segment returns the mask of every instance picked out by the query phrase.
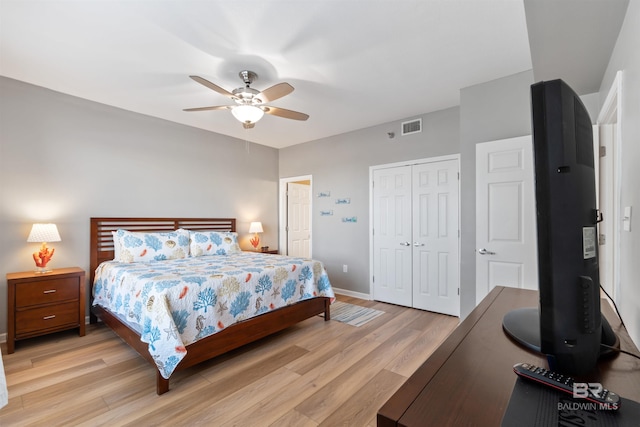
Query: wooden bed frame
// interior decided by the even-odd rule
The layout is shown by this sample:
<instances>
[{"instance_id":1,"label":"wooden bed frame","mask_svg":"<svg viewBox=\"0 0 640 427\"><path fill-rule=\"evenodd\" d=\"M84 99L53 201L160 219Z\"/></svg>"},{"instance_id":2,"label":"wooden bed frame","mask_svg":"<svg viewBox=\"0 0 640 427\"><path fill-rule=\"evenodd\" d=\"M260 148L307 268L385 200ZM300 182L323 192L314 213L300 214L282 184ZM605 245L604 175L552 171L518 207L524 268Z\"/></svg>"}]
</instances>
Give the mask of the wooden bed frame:
<instances>
[{"instance_id":1,"label":"wooden bed frame","mask_svg":"<svg viewBox=\"0 0 640 427\"><path fill-rule=\"evenodd\" d=\"M187 354L177 366L175 371L182 370L279 331L323 312L325 321L330 320L330 297L318 297L305 300L240 322L226 328L221 331L187 346ZM114 258L112 231L123 229L134 231L171 231L179 228L203 231L236 231L236 218L91 218L90 239L90 286L93 286L95 271L100 263ZM169 391L169 380L162 377L148 351L148 344L141 341L138 332L121 321L116 315L101 307L93 305L93 292L91 292L91 324L99 319L112 329L116 334L152 364L156 372L156 390L158 395Z\"/></svg>"}]
</instances>

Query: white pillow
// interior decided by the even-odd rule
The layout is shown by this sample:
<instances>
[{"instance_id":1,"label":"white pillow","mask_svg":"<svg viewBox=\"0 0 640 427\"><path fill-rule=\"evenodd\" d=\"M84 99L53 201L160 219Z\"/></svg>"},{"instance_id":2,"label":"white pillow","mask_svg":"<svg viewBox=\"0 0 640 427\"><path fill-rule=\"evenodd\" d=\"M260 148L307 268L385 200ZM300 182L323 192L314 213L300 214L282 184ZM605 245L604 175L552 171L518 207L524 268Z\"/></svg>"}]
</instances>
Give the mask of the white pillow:
<instances>
[{"instance_id":1,"label":"white pillow","mask_svg":"<svg viewBox=\"0 0 640 427\"><path fill-rule=\"evenodd\" d=\"M241 251L238 242L236 232L204 232L190 231L190 255L195 257L209 255L226 255L239 252Z\"/></svg>"},{"instance_id":2,"label":"white pillow","mask_svg":"<svg viewBox=\"0 0 640 427\"><path fill-rule=\"evenodd\" d=\"M189 231L181 229L169 232L155 232L151 233L143 232L132 232L120 229L115 232L114 239L114 246L115 260L121 262L141 262L158 261L172 259L180 259L189 256Z\"/></svg>"}]
</instances>

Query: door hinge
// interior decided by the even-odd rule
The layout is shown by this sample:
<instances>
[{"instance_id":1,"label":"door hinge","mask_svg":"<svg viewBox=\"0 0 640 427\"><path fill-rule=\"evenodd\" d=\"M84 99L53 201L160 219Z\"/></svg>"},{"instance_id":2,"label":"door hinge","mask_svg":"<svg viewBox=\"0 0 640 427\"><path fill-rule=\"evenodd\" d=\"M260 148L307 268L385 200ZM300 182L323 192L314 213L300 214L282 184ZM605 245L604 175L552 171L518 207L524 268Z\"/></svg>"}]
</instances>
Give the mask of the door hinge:
<instances>
[{"instance_id":1,"label":"door hinge","mask_svg":"<svg viewBox=\"0 0 640 427\"><path fill-rule=\"evenodd\" d=\"M605 245L606 243L606 235L604 234L599 234L599 245Z\"/></svg>"},{"instance_id":2,"label":"door hinge","mask_svg":"<svg viewBox=\"0 0 640 427\"><path fill-rule=\"evenodd\" d=\"M460 172L457 172L457 179L460 180Z\"/></svg>"},{"instance_id":3,"label":"door hinge","mask_svg":"<svg viewBox=\"0 0 640 427\"><path fill-rule=\"evenodd\" d=\"M372 282L375 283L375 276L372 276Z\"/></svg>"},{"instance_id":4,"label":"door hinge","mask_svg":"<svg viewBox=\"0 0 640 427\"><path fill-rule=\"evenodd\" d=\"M599 156L601 157L605 157L606 155L606 146L599 146Z\"/></svg>"},{"instance_id":5,"label":"door hinge","mask_svg":"<svg viewBox=\"0 0 640 427\"><path fill-rule=\"evenodd\" d=\"M460 288L457 288L457 293L459 297L460 294Z\"/></svg>"}]
</instances>

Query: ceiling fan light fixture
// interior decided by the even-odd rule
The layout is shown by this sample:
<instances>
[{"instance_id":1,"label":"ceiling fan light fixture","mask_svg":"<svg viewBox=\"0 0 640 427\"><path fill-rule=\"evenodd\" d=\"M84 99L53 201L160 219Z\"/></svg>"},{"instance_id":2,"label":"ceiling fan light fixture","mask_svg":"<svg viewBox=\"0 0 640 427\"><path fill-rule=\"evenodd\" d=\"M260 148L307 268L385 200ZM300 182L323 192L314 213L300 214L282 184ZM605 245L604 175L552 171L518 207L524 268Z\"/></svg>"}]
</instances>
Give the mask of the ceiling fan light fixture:
<instances>
[{"instance_id":1,"label":"ceiling fan light fixture","mask_svg":"<svg viewBox=\"0 0 640 427\"><path fill-rule=\"evenodd\" d=\"M244 124L254 124L261 119L265 112L260 108L250 105L240 105L238 106L234 106L231 110L234 117L239 121Z\"/></svg>"},{"instance_id":2,"label":"ceiling fan light fixture","mask_svg":"<svg viewBox=\"0 0 640 427\"><path fill-rule=\"evenodd\" d=\"M295 111L264 105L265 103L269 103L281 98L291 93L295 89L290 84L283 82L274 85L262 91L251 88L250 85L257 77L256 73L249 71L241 71L240 76L245 84L245 87L237 88L230 92L215 84L201 77L193 75L190 78L202 85L234 101L237 105L227 105L184 109L184 111L199 111L222 110L229 109L237 120L240 121L245 129L253 128L265 113L271 115L288 119L304 121L310 117L306 114Z\"/></svg>"}]
</instances>

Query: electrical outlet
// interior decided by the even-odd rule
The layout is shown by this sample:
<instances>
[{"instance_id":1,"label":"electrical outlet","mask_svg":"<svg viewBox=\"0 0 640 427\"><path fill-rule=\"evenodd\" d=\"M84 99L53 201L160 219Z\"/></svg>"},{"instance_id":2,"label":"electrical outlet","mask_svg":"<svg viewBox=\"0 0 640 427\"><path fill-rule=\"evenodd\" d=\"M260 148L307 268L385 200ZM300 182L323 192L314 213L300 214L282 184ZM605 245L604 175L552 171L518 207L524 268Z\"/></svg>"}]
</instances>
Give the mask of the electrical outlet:
<instances>
[{"instance_id":1,"label":"electrical outlet","mask_svg":"<svg viewBox=\"0 0 640 427\"><path fill-rule=\"evenodd\" d=\"M347 273L348 271L348 265L344 264L343 267L343 273Z\"/></svg>"}]
</instances>

